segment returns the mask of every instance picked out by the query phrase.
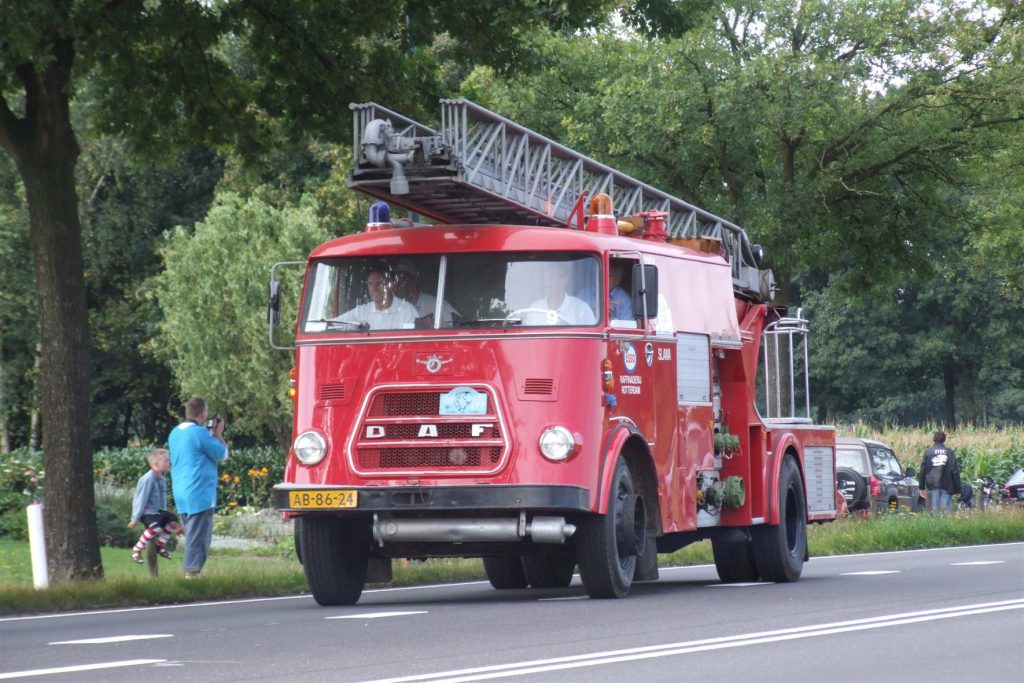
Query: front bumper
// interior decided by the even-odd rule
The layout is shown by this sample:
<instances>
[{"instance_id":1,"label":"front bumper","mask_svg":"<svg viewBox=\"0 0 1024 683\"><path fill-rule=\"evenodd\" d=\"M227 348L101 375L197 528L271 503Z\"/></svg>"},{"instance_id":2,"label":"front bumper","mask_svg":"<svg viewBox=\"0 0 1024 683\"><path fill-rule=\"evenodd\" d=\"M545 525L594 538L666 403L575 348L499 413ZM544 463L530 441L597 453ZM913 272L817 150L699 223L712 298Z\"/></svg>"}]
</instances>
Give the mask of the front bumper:
<instances>
[{"instance_id":1,"label":"front bumper","mask_svg":"<svg viewBox=\"0 0 1024 683\"><path fill-rule=\"evenodd\" d=\"M396 487L322 486L288 484L276 484L273 493L273 501L276 508L284 512L307 514L345 514L365 512L415 512L445 513L456 511L478 514L492 512L588 512L590 508L590 492L586 488L574 486L530 485L421 486ZM325 509L294 508L290 506L288 493L298 491L355 491L357 502L356 507Z\"/></svg>"}]
</instances>

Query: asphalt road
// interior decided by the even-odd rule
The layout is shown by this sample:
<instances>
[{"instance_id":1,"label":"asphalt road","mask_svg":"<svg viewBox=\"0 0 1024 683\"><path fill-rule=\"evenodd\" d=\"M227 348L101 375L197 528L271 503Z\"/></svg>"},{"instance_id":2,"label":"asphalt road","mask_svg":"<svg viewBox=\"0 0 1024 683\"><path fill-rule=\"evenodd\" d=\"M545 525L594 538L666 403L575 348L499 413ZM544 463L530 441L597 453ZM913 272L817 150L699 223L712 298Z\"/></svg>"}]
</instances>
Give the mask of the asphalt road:
<instances>
[{"instance_id":1,"label":"asphalt road","mask_svg":"<svg viewBox=\"0 0 1024 683\"><path fill-rule=\"evenodd\" d=\"M552 681L860 681L874 680L957 681L1015 679L1024 671L1024 543L811 559L797 584L719 584L713 566L662 570L660 582L635 585L626 600L588 600L578 584L559 590L495 591L486 583L366 591L356 607L320 609L309 596L0 619L0 679L32 678L53 681L424 681L513 680Z\"/></svg>"}]
</instances>

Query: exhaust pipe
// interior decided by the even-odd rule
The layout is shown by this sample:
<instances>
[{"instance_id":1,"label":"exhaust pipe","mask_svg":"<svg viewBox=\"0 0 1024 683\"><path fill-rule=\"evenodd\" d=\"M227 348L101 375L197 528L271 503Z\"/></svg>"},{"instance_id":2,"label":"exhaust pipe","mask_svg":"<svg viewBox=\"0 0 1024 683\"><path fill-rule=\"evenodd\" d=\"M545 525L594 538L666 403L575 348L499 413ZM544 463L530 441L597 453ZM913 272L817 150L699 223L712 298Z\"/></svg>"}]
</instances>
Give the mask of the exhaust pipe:
<instances>
[{"instance_id":1,"label":"exhaust pipe","mask_svg":"<svg viewBox=\"0 0 1024 683\"><path fill-rule=\"evenodd\" d=\"M381 547L386 542L513 542L528 538L537 543L562 544L575 533L576 527L561 517L535 517L528 522L524 511L519 519L507 518L483 518L473 519L457 518L399 519L374 516L373 527L374 538Z\"/></svg>"}]
</instances>

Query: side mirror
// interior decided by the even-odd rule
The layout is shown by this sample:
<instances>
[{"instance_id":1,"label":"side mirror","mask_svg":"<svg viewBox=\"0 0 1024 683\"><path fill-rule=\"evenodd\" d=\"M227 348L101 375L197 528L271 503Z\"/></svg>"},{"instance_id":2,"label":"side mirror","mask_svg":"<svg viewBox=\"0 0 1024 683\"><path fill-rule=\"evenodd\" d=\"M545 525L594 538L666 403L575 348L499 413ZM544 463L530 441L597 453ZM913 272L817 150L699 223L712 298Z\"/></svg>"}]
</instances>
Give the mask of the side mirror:
<instances>
[{"instance_id":1,"label":"side mirror","mask_svg":"<svg viewBox=\"0 0 1024 683\"><path fill-rule=\"evenodd\" d=\"M632 300L634 315L638 318L643 317L646 303L646 314L648 318L654 318L658 316L658 272L656 266L636 264L633 268L632 275Z\"/></svg>"},{"instance_id":2,"label":"side mirror","mask_svg":"<svg viewBox=\"0 0 1024 683\"><path fill-rule=\"evenodd\" d=\"M268 300L268 324L272 327L278 325L280 318L280 288L281 284L279 280L270 280Z\"/></svg>"},{"instance_id":3,"label":"side mirror","mask_svg":"<svg viewBox=\"0 0 1024 683\"><path fill-rule=\"evenodd\" d=\"M912 467L907 467L905 471L905 476L908 477L915 477L916 473L916 470Z\"/></svg>"}]
</instances>

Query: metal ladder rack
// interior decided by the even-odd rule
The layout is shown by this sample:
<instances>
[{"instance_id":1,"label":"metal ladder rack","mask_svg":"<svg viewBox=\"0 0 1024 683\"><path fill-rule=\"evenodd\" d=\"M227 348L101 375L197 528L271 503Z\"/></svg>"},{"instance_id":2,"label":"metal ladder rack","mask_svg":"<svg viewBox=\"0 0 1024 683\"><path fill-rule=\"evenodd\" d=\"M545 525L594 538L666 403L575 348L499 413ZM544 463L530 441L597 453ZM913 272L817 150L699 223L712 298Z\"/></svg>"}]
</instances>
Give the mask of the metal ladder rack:
<instances>
[{"instance_id":1,"label":"metal ladder rack","mask_svg":"<svg viewBox=\"0 0 1024 683\"><path fill-rule=\"evenodd\" d=\"M608 193L619 215L633 215L648 211L665 211L669 239L709 237L720 241L731 266L735 294L756 301L770 301L775 286L770 270L761 268L760 248L752 245L745 231L734 224L598 162L465 99L441 100L441 128L439 132L374 103L352 104L354 165L347 186L444 223L488 223L566 226L581 193Z\"/></svg>"}]
</instances>

